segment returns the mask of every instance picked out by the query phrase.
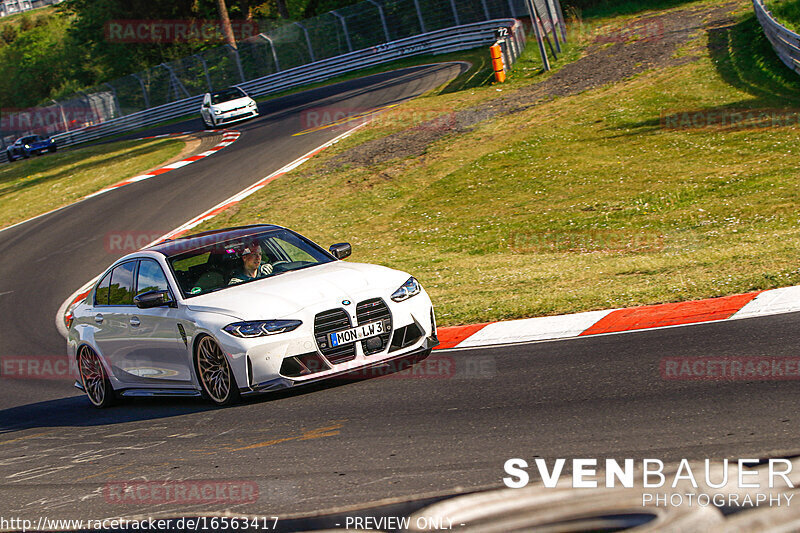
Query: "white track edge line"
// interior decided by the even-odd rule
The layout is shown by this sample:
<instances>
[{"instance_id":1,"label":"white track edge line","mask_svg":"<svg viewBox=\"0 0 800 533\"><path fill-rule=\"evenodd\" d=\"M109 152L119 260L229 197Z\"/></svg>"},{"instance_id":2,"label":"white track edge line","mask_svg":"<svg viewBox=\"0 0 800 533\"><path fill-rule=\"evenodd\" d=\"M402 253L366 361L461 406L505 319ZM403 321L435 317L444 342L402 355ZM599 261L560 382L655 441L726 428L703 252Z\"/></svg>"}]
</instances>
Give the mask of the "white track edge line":
<instances>
[{"instance_id":1,"label":"white track edge line","mask_svg":"<svg viewBox=\"0 0 800 533\"><path fill-rule=\"evenodd\" d=\"M56 208L47 212L43 213L0 229L0 233L15 227L54 213L80 203L88 199L110 191L119 188L111 186L110 188L102 189L83 197L72 203L62 206ZM135 176L141 179L145 179L152 176L145 174L146 175ZM201 133L199 132L190 132L188 133L183 133L175 136L188 135L192 133ZM147 138L133 139L136 140L151 140L155 138ZM213 151L203 156L203 158L217 152ZM239 135L236 135L237 140Z\"/></svg>"},{"instance_id":2,"label":"white track edge line","mask_svg":"<svg viewBox=\"0 0 800 533\"><path fill-rule=\"evenodd\" d=\"M800 312L797 310L779 310L758 315L740 316L732 316L726 319L710 320L654 327L599 333L588 335L581 335L566 337L557 337L546 339L540 339L473 346L460 346L460 344L452 347L435 351L439 352L476 350L508 346L517 346L550 342L557 342L578 339L589 339L597 337L603 337L623 334L638 333L684 327L713 324L737 320L746 320L756 318L762 318ZM468 341L469 336L460 342ZM559 316L569 316L567 315L556 315Z\"/></svg>"},{"instance_id":3,"label":"white track edge line","mask_svg":"<svg viewBox=\"0 0 800 533\"><path fill-rule=\"evenodd\" d=\"M317 147L309 151L304 155L251 185L208 210L143 247L146 248L163 240L174 234L194 227L216 215L208 216L208 214L230 203L238 202L262 188L256 186L270 179L295 168L312 157L316 153L334 144L348 136L368 123L363 121L362 123ZM64 322L63 318L68 308L77 296L92 286L102 274L102 272L87 282L69 296L60 306L55 318L56 328L65 340L68 336L68 331Z\"/></svg>"}]
</instances>

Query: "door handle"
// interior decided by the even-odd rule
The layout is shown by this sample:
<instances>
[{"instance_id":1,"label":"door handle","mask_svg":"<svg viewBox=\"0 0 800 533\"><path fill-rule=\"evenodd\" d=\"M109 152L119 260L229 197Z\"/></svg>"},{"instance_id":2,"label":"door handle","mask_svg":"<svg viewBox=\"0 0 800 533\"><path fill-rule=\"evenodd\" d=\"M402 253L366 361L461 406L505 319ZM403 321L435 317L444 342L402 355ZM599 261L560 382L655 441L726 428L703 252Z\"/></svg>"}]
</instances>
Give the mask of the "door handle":
<instances>
[{"instance_id":1,"label":"door handle","mask_svg":"<svg viewBox=\"0 0 800 533\"><path fill-rule=\"evenodd\" d=\"M102 324L104 319L102 314L98 313L99 314L96 314L94 318L96 323L98 324Z\"/></svg>"},{"instance_id":2,"label":"door handle","mask_svg":"<svg viewBox=\"0 0 800 533\"><path fill-rule=\"evenodd\" d=\"M134 327L138 327L140 324L140 320L138 317L134 316L130 318L130 325Z\"/></svg>"}]
</instances>

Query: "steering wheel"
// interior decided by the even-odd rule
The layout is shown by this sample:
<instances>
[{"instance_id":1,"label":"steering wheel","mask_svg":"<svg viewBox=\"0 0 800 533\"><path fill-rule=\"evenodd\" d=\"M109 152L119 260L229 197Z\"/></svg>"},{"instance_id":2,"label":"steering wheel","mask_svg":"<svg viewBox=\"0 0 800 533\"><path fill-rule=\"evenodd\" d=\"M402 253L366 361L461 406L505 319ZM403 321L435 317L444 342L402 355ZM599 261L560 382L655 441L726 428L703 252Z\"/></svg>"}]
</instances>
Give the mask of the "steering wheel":
<instances>
[{"instance_id":1,"label":"steering wheel","mask_svg":"<svg viewBox=\"0 0 800 533\"><path fill-rule=\"evenodd\" d=\"M282 269L280 265L287 265L291 263L289 261L281 260L280 260L273 263L271 263L273 268L273 273L277 272L281 272L285 271L285 267L283 268Z\"/></svg>"}]
</instances>

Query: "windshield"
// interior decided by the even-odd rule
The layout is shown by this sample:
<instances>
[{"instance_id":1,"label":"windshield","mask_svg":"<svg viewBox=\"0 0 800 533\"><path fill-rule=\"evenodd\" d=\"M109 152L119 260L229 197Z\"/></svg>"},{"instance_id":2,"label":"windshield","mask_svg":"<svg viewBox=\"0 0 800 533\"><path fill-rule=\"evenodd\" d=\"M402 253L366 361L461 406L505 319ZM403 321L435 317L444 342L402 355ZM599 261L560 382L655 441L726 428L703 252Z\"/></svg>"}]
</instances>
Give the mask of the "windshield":
<instances>
[{"instance_id":1,"label":"windshield","mask_svg":"<svg viewBox=\"0 0 800 533\"><path fill-rule=\"evenodd\" d=\"M248 96L240 89L235 87L232 87L225 90L217 92L212 94L211 99L211 104L217 104L240 98Z\"/></svg>"},{"instance_id":2,"label":"windshield","mask_svg":"<svg viewBox=\"0 0 800 533\"><path fill-rule=\"evenodd\" d=\"M284 273L334 261L328 253L310 241L286 229L277 229L254 235L249 237L215 243L205 247L171 257L168 260L183 295L187 298L220 290L231 286L276 276Z\"/></svg>"},{"instance_id":3,"label":"windshield","mask_svg":"<svg viewBox=\"0 0 800 533\"><path fill-rule=\"evenodd\" d=\"M29 144L35 142L39 140L37 136L28 136L30 137L25 137L21 139L20 138L20 143L23 144Z\"/></svg>"}]
</instances>

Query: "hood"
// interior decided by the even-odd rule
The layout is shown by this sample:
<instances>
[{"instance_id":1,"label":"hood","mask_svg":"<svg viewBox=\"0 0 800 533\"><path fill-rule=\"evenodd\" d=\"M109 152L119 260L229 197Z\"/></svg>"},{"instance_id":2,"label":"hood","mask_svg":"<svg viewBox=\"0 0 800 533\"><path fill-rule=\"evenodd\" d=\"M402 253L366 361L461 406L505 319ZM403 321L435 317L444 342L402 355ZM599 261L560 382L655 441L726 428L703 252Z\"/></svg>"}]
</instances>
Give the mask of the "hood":
<instances>
[{"instance_id":1,"label":"hood","mask_svg":"<svg viewBox=\"0 0 800 533\"><path fill-rule=\"evenodd\" d=\"M211 105L212 108L225 112L235 109L247 106L253 100L249 97L243 97L237 99Z\"/></svg>"},{"instance_id":2,"label":"hood","mask_svg":"<svg viewBox=\"0 0 800 533\"><path fill-rule=\"evenodd\" d=\"M225 314L244 320L255 320L288 318L311 306L321 310L340 307L342 300L348 299L355 303L367 298L379 296L386 298L408 279L409 273L375 265L335 261L301 270L288 272L264 279L226 288L219 291L187 299L186 304L192 311L205 311Z\"/></svg>"}]
</instances>

